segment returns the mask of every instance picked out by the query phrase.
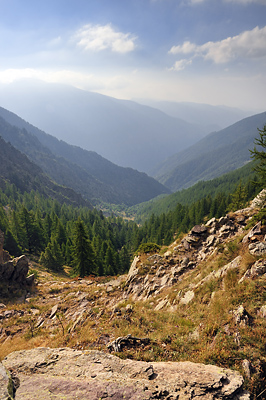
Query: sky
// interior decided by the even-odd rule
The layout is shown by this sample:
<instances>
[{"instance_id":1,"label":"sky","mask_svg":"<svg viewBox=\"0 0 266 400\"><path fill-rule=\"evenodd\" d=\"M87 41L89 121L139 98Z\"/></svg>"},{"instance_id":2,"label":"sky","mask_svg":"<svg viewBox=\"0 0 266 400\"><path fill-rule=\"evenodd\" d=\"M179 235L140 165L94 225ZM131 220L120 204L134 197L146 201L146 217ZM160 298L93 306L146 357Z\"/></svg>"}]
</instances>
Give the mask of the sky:
<instances>
[{"instance_id":1,"label":"sky","mask_svg":"<svg viewBox=\"0 0 266 400\"><path fill-rule=\"evenodd\" d=\"M266 0L44 0L0 0L0 83L7 84L22 78L31 78L67 84L86 90L93 91L120 99L144 99L191 102L230 106L249 110L266 111Z\"/></svg>"}]
</instances>

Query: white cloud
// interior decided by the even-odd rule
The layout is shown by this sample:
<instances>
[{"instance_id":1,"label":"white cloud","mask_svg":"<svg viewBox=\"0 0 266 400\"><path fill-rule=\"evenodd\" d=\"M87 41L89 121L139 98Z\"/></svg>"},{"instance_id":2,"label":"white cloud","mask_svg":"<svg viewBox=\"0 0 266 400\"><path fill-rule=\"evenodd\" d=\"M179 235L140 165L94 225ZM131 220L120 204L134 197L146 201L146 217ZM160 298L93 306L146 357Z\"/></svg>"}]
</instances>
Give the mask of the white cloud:
<instances>
[{"instance_id":1,"label":"white cloud","mask_svg":"<svg viewBox=\"0 0 266 400\"><path fill-rule=\"evenodd\" d=\"M197 46L194 44L188 41L186 41L182 44L184 45L173 46L170 50L169 53L174 54L180 54L178 53L184 54L188 54L196 51L197 50Z\"/></svg>"},{"instance_id":2,"label":"white cloud","mask_svg":"<svg viewBox=\"0 0 266 400\"><path fill-rule=\"evenodd\" d=\"M77 42L78 46L82 47L86 50L96 51L100 51L110 49L114 52L125 53L133 51L136 47L135 43L136 37L132 37L131 33L125 33L119 32L114 30L112 26L109 24L103 26L99 25L93 25L89 24L84 26L75 34L74 38Z\"/></svg>"},{"instance_id":3,"label":"white cloud","mask_svg":"<svg viewBox=\"0 0 266 400\"><path fill-rule=\"evenodd\" d=\"M207 60L209 59L217 64L226 63L234 59L240 58L244 58L248 59L266 57L266 26L263 28L255 27L253 30L244 32L236 36L227 38L218 42L213 42L211 41L199 46L196 45L187 41L182 44L184 45L173 46L168 53L175 54L189 54L194 53L194 56L200 56Z\"/></svg>"},{"instance_id":4,"label":"white cloud","mask_svg":"<svg viewBox=\"0 0 266 400\"><path fill-rule=\"evenodd\" d=\"M176 61L174 65L170 70L176 71L180 71L184 69L193 62L191 61L193 60L189 60L183 59L182 60Z\"/></svg>"}]
</instances>

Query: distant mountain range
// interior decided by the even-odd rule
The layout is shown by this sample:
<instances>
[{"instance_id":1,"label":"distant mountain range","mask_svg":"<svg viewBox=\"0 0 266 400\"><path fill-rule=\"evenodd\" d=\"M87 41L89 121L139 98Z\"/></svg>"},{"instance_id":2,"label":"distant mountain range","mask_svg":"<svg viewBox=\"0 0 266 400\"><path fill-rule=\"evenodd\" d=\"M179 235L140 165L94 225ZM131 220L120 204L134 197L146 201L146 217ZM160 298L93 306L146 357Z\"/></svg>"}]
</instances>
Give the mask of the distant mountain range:
<instances>
[{"instance_id":1,"label":"distant mountain range","mask_svg":"<svg viewBox=\"0 0 266 400\"><path fill-rule=\"evenodd\" d=\"M260 111L245 111L235 108L223 106L217 106L188 102L158 101L153 100L137 99L136 101L142 104L158 109L172 117L180 118L199 127L201 129L205 129L208 133L221 130L231 125L240 120L253 115Z\"/></svg>"},{"instance_id":2,"label":"distant mountain range","mask_svg":"<svg viewBox=\"0 0 266 400\"><path fill-rule=\"evenodd\" d=\"M152 170L152 174L156 179L174 192L183 188L187 188L199 181L212 179L242 166L246 163L250 161L250 154L249 150L254 148L254 140L258 135L257 128L262 128L266 123L266 112L264 112L244 119L218 132L211 133L202 139L197 143L169 158Z\"/></svg>"},{"instance_id":3,"label":"distant mountain range","mask_svg":"<svg viewBox=\"0 0 266 400\"><path fill-rule=\"evenodd\" d=\"M132 101L120 100L99 94L78 89L70 86L55 84L50 84L39 81L24 80L0 86L0 102L1 106L13 112L40 129L70 144L79 146L84 149L96 152L112 162L123 167L131 167L140 171L147 172L168 157L182 150L196 142L210 132L209 127L193 124L166 114L158 109L142 105Z\"/></svg>"},{"instance_id":4,"label":"distant mountain range","mask_svg":"<svg viewBox=\"0 0 266 400\"><path fill-rule=\"evenodd\" d=\"M201 180L209 180L242 166L250 160L249 149L253 148L254 139L258 134L257 129L262 127L266 122L266 113L245 118L219 131L206 135L206 130L214 127L215 123L224 125L241 117L244 112L236 109L195 104L163 102L152 102L166 112L145 105L141 105L131 101L119 100L63 85L47 84L43 82L22 81L0 88L0 103L9 104L9 109L19 109L24 119L4 108L0 108L0 136L24 154L57 184L72 189L94 205L101 202L131 206L151 199L162 194L168 194L191 186ZM109 154L108 158L117 160L120 165L134 165L136 169L118 166L92 150L96 148L103 154ZM182 115L194 123L192 124L173 116ZM46 133L38 127L54 133L55 137ZM148 170L152 177L138 170ZM25 118L35 124L38 128L25 121Z\"/></svg>"},{"instance_id":5,"label":"distant mountain range","mask_svg":"<svg viewBox=\"0 0 266 400\"><path fill-rule=\"evenodd\" d=\"M119 204L133 205L150 199L162 194L170 193L170 190L166 188L156 180L146 175L130 168L119 167L100 156L97 153L84 150L76 146L72 146L49 135L28 123L16 115L3 108L0 108L0 135L6 142L10 142L16 149L25 154L33 164L44 172L58 184L72 189L76 192L81 194L85 199L95 204L99 202L105 202ZM33 179L29 177L29 182Z\"/></svg>"}]
</instances>

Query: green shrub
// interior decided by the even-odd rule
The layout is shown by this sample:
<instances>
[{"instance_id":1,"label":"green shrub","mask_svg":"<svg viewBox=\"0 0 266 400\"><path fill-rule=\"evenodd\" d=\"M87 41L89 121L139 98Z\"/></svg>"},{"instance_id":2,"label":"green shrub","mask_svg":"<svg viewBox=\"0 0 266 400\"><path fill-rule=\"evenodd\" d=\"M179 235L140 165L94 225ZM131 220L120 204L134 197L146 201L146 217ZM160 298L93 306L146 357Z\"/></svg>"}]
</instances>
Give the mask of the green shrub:
<instances>
[{"instance_id":1,"label":"green shrub","mask_svg":"<svg viewBox=\"0 0 266 400\"><path fill-rule=\"evenodd\" d=\"M142 254L153 253L159 252L161 248L161 246L160 246L155 243L144 243L140 245L137 251L138 254Z\"/></svg>"}]
</instances>

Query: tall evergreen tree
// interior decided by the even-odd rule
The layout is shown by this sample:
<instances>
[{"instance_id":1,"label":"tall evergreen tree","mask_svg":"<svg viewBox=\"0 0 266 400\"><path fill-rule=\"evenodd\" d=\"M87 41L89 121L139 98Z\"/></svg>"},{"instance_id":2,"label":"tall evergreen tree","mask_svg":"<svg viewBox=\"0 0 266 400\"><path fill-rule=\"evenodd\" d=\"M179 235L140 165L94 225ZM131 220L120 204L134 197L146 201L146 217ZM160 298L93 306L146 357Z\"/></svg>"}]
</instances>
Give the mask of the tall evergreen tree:
<instances>
[{"instance_id":1,"label":"tall evergreen tree","mask_svg":"<svg viewBox=\"0 0 266 400\"><path fill-rule=\"evenodd\" d=\"M88 235L83 222L79 219L76 224L74 233L73 246L73 255L75 266L74 268L76 273L80 276L83 277L93 272L94 266L94 258L95 258L92 246L89 240Z\"/></svg>"},{"instance_id":2,"label":"tall evergreen tree","mask_svg":"<svg viewBox=\"0 0 266 400\"><path fill-rule=\"evenodd\" d=\"M48 269L55 271L61 271L63 270L64 260L59 244L53 239L52 240L47 246L44 252L42 252L39 261L42 265Z\"/></svg>"},{"instance_id":3,"label":"tall evergreen tree","mask_svg":"<svg viewBox=\"0 0 266 400\"><path fill-rule=\"evenodd\" d=\"M258 176L258 183L263 189L266 185L266 151L265 153L266 145L266 123L263 128L264 129L258 129L259 135L259 137L255 139L254 143L255 145L253 150L250 150L252 160L258 161L254 169ZM260 147L256 147L256 146L256 145Z\"/></svg>"}]
</instances>

